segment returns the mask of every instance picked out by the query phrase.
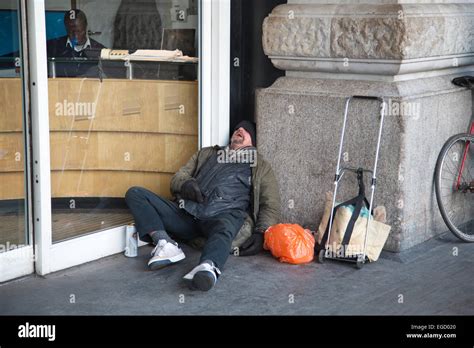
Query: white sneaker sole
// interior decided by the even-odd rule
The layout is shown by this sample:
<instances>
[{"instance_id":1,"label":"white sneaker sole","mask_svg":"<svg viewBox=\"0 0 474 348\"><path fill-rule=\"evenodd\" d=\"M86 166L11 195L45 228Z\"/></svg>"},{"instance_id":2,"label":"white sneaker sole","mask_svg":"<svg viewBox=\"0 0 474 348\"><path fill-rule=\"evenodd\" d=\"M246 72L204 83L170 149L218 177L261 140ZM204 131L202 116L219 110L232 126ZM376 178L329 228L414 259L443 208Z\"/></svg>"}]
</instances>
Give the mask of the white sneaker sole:
<instances>
[{"instance_id":1,"label":"white sneaker sole","mask_svg":"<svg viewBox=\"0 0 474 348\"><path fill-rule=\"evenodd\" d=\"M190 272L183 277L184 280L188 285L191 290L195 290L208 291L213 288L217 281L218 276L216 273L220 274L220 271L216 268L206 263L204 263L197 266Z\"/></svg>"},{"instance_id":2,"label":"white sneaker sole","mask_svg":"<svg viewBox=\"0 0 474 348\"><path fill-rule=\"evenodd\" d=\"M195 274L189 287L193 290L208 291L212 289L216 283L217 279L216 275L212 272L206 271L200 271Z\"/></svg>"},{"instance_id":3,"label":"white sneaker sole","mask_svg":"<svg viewBox=\"0 0 474 348\"><path fill-rule=\"evenodd\" d=\"M179 254L170 258L162 259L164 258L156 258L154 257L150 259L148 263L148 267L152 270L155 270L160 269L172 264L176 263L185 259L185 255L183 252Z\"/></svg>"}]
</instances>

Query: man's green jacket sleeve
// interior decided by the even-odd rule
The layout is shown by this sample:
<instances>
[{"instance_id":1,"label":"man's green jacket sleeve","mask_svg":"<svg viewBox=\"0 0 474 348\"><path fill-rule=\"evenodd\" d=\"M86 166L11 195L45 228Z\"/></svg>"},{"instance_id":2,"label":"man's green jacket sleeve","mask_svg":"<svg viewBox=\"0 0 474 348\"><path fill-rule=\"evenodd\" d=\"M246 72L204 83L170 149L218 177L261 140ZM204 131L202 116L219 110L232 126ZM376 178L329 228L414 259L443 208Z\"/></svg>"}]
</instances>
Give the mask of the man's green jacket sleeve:
<instances>
[{"instance_id":1,"label":"man's green jacket sleeve","mask_svg":"<svg viewBox=\"0 0 474 348\"><path fill-rule=\"evenodd\" d=\"M187 164L180 168L180 169L173 177L171 181L171 193L174 195L180 193L182 185L188 180L192 179L197 167L199 151L191 157Z\"/></svg>"},{"instance_id":2,"label":"man's green jacket sleeve","mask_svg":"<svg viewBox=\"0 0 474 348\"><path fill-rule=\"evenodd\" d=\"M259 207L255 230L259 232L265 232L267 228L280 222L281 212L281 206L279 188L277 180L270 166L265 172L261 180L260 185Z\"/></svg>"}]
</instances>

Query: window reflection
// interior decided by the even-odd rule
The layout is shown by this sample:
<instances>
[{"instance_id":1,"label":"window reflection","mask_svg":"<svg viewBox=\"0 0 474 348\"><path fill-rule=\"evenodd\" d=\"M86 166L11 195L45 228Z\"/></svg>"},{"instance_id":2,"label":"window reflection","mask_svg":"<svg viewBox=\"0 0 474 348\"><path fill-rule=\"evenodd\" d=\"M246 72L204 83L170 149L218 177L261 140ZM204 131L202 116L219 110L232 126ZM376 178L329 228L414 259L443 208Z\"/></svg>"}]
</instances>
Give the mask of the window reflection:
<instances>
[{"instance_id":1,"label":"window reflection","mask_svg":"<svg viewBox=\"0 0 474 348\"><path fill-rule=\"evenodd\" d=\"M53 242L126 224L133 220L124 201L125 192L132 186L141 186L164 196L169 195L169 183L173 174L187 161L198 148L198 95L197 72L198 63L197 2L192 0L106 0L80 0L74 8L60 7L56 1L46 1L46 12L49 89Z\"/></svg>"},{"instance_id":2,"label":"window reflection","mask_svg":"<svg viewBox=\"0 0 474 348\"><path fill-rule=\"evenodd\" d=\"M25 135L23 117L23 111L22 64L20 53L21 47L19 28L20 18L16 1L2 1L0 5L0 254L7 251L14 250L29 243L27 230L25 198L26 194L25 165L26 167Z\"/></svg>"},{"instance_id":3,"label":"window reflection","mask_svg":"<svg viewBox=\"0 0 474 348\"><path fill-rule=\"evenodd\" d=\"M55 67L55 75L60 77L93 76L98 76L98 71L97 64L89 64L86 62L81 62L98 56L97 52L106 47L88 35L88 23L87 18L84 12L78 9L72 9L65 12L63 21L66 35L55 38L47 41L47 53L49 58L63 58L65 62L60 61ZM71 63L66 63L69 59Z\"/></svg>"},{"instance_id":4,"label":"window reflection","mask_svg":"<svg viewBox=\"0 0 474 348\"><path fill-rule=\"evenodd\" d=\"M73 8L62 11L47 10L46 22L48 35L47 47L49 76L54 78L61 77L126 78L131 79L197 80L197 60L191 58L197 56L197 1L187 0L158 1L148 0L139 1L123 0L102 2L94 1L83 1L84 9ZM174 56L170 56L171 52L176 52ZM61 21L58 14L62 14Z\"/></svg>"}]
</instances>

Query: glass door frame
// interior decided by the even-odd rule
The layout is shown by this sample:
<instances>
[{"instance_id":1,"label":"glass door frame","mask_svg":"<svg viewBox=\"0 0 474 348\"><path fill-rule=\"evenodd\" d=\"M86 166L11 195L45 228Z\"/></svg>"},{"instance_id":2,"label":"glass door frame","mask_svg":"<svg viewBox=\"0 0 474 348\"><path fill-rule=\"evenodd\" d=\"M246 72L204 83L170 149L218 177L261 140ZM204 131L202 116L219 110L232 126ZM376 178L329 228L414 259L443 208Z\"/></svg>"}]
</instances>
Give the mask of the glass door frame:
<instances>
[{"instance_id":1,"label":"glass door frame","mask_svg":"<svg viewBox=\"0 0 474 348\"><path fill-rule=\"evenodd\" d=\"M32 135L33 169L33 217L36 258L36 273L43 275L88 262L111 255L123 252L125 247L125 225L52 244L51 187L48 94L48 81L46 48L45 7L44 0L29 0L27 10L30 65L30 80ZM230 58L230 0L199 0L199 45L200 49L199 84L199 148L217 144L223 145L229 140Z\"/></svg>"},{"instance_id":2,"label":"glass door frame","mask_svg":"<svg viewBox=\"0 0 474 348\"><path fill-rule=\"evenodd\" d=\"M25 209L24 216L25 222L24 226L25 230L25 244L17 245L15 248L9 249L0 253L0 283L31 274L35 272L35 260L36 254L33 247L34 243L32 221L32 193L31 172L30 129L29 116L30 109L29 96L29 89L28 50L26 8L26 0L18 0L17 5L18 21L20 54L21 60L20 64L21 68L22 100L23 145L24 171L24 205Z\"/></svg>"}]
</instances>

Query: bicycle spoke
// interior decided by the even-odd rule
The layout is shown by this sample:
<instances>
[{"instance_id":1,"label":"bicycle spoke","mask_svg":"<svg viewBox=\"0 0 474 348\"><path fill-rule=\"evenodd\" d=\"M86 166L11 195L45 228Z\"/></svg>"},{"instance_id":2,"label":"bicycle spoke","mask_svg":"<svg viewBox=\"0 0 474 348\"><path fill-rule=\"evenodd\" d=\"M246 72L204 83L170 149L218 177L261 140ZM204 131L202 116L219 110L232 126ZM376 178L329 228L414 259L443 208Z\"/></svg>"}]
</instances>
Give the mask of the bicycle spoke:
<instances>
[{"instance_id":1,"label":"bicycle spoke","mask_svg":"<svg viewBox=\"0 0 474 348\"><path fill-rule=\"evenodd\" d=\"M467 166L465 165L464 169L464 170L461 174L462 179L464 182L468 182L469 177L473 177L470 175L469 160L469 151L467 154L465 163L466 164L467 162ZM464 153L467 145L465 141L462 146L462 156L464 156ZM466 169L469 173L469 175L467 179L466 176L465 177ZM463 159L462 157L461 160Z\"/></svg>"},{"instance_id":2,"label":"bicycle spoke","mask_svg":"<svg viewBox=\"0 0 474 348\"><path fill-rule=\"evenodd\" d=\"M454 173L458 171L454 170L454 171L448 166L448 162L444 162L446 163L446 169L447 169L450 171L448 172L456 176L456 173Z\"/></svg>"},{"instance_id":3,"label":"bicycle spoke","mask_svg":"<svg viewBox=\"0 0 474 348\"><path fill-rule=\"evenodd\" d=\"M458 177L461 173L461 182L467 183L471 182L472 178L471 170L469 166L470 161L469 160L470 156L468 151L465 163L469 164L465 166L462 173L459 172L460 168L456 169L453 173L453 167L460 167L461 163L454 164L448 161L445 162L447 171L452 174L455 175L454 182L457 183ZM462 161L464 158L464 150L466 146L465 142L461 143L456 143L451 147L449 152L446 157L452 160L455 154L457 154L457 158ZM453 178L442 177L442 179L452 181ZM458 151L456 147L461 147Z\"/></svg>"},{"instance_id":4,"label":"bicycle spoke","mask_svg":"<svg viewBox=\"0 0 474 348\"><path fill-rule=\"evenodd\" d=\"M469 165L469 163L473 163L472 158L469 152L466 158L467 168L466 166L469 175L468 176L468 182L472 181L473 180L473 176L471 170L472 169ZM470 146L472 149L473 144L471 144Z\"/></svg>"},{"instance_id":5,"label":"bicycle spoke","mask_svg":"<svg viewBox=\"0 0 474 348\"><path fill-rule=\"evenodd\" d=\"M455 184L455 180L452 179L454 178L449 178L451 179L444 179L443 182L446 181L450 184L443 187L452 188L450 189L454 190Z\"/></svg>"},{"instance_id":6,"label":"bicycle spoke","mask_svg":"<svg viewBox=\"0 0 474 348\"><path fill-rule=\"evenodd\" d=\"M455 190L454 190L452 185L448 187L441 187L439 188L442 189L444 188L444 190L439 190L444 194L440 194L440 197L451 196L457 191Z\"/></svg>"},{"instance_id":7,"label":"bicycle spoke","mask_svg":"<svg viewBox=\"0 0 474 348\"><path fill-rule=\"evenodd\" d=\"M441 179L449 181L451 181L455 182L455 177L453 176L448 177L444 176L442 176Z\"/></svg>"}]
</instances>

